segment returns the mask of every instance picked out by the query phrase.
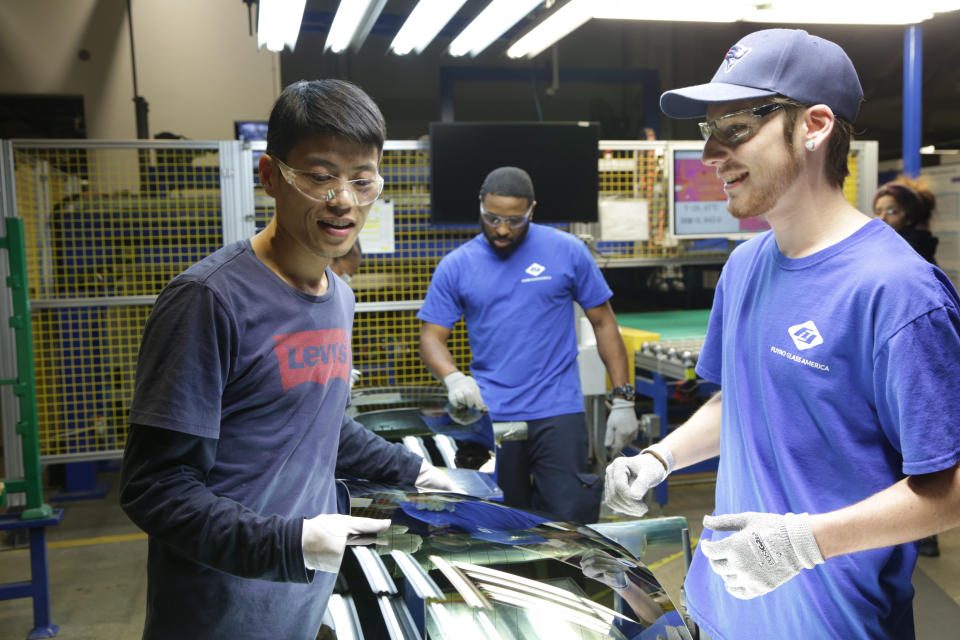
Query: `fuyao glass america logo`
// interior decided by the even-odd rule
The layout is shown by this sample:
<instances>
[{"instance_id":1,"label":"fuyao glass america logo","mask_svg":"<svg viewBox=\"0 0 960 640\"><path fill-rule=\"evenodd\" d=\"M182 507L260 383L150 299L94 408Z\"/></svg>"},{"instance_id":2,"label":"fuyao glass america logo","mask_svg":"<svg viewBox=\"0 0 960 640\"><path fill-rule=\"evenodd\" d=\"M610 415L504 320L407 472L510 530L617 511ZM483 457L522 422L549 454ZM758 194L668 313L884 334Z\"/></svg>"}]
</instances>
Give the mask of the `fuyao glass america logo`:
<instances>
[{"instance_id":1,"label":"fuyao glass america logo","mask_svg":"<svg viewBox=\"0 0 960 640\"><path fill-rule=\"evenodd\" d=\"M544 272L546 268L538 263L534 262L524 270L526 273L534 277L538 276Z\"/></svg>"},{"instance_id":2,"label":"fuyao glass america logo","mask_svg":"<svg viewBox=\"0 0 960 640\"><path fill-rule=\"evenodd\" d=\"M799 350L804 350L812 348L825 342L814 322L811 320L800 324L789 327L788 332L794 343Z\"/></svg>"}]
</instances>

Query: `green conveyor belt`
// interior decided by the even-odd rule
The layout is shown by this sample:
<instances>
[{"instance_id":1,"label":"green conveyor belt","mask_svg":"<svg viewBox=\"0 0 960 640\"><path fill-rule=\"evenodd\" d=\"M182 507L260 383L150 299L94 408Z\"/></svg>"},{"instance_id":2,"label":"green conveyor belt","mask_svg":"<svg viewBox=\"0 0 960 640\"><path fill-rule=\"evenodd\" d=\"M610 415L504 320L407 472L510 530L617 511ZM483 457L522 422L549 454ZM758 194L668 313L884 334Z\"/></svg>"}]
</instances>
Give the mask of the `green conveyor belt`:
<instances>
[{"instance_id":1,"label":"green conveyor belt","mask_svg":"<svg viewBox=\"0 0 960 640\"><path fill-rule=\"evenodd\" d=\"M625 313L615 314L620 326L659 333L661 340L703 339L706 334L710 310L685 310L683 311L649 312L639 313Z\"/></svg>"}]
</instances>

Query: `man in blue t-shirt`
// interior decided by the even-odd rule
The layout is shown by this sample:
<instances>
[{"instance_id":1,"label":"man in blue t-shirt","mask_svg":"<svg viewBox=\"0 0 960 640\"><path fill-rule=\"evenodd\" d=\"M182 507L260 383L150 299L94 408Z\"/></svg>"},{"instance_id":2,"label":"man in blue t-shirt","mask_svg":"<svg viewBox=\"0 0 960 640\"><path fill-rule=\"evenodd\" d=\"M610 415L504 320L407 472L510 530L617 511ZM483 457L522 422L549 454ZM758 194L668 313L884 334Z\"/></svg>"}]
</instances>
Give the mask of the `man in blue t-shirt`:
<instances>
[{"instance_id":1,"label":"man in blue t-shirt","mask_svg":"<svg viewBox=\"0 0 960 640\"><path fill-rule=\"evenodd\" d=\"M419 351L430 371L446 384L451 405L489 411L493 421L527 421L528 435L526 441L504 442L497 455L497 479L508 505L534 509L560 521L595 522L598 518L602 480L587 470L588 438L577 360L578 349L574 323L574 301L582 307L596 334L598 350L613 385L613 407L608 418L606 444L618 450L636 437L637 425L633 401L634 391L628 377L626 353L609 300L612 293L584 243L568 233L530 222L536 205L533 185L528 173L517 167L501 167L488 174L480 190L480 221L482 233L443 258L434 273L419 318L423 321ZM446 345L454 324L464 317L473 358L470 378L458 370Z\"/></svg>"},{"instance_id":2,"label":"man in blue t-shirt","mask_svg":"<svg viewBox=\"0 0 960 640\"><path fill-rule=\"evenodd\" d=\"M282 92L270 115L266 153L258 163L263 190L275 199L275 216L258 235L222 248L181 273L160 293L144 329L121 477L121 504L128 516L149 535L145 639L194 638L275 638L312 640L318 632L348 538L376 536L390 521L339 515L334 472L427 488L452 489L444 474L401 446L386 442L343 414L349 393L354 295L328 266L352 246L384 184L377 172L385 136L383 119L376 104L358 87L336 79L293 83Z\"/></svg>"},{"instance_id":3,"label":"man in blue t-shirt","mask_svg":"<svg viewBox=\"0 0 960 640\"><path fill-rule=\"evenodd\" d=\"M851 207L843 193L849 143L862 95L856 71L841 47L800 30L769 29L747 35L730 50L710 83L667 92L661 98L662 111L673 117L703 117L704 160L724 182L729 212L742 219L764 215L772 230L739 246L730 256L718 284L697 373L723 389L672 434L635 457L617 459L608 467L606 502L620 511L642 516L644 494L673 471L720 454L714 512L703 519L705 530L684 585L690 613L714 640L762 638L914 638L911 578L917 555L913 541L960 524L960 407L947 394L960 387L960 298L944 274L917 255L895 231Z\"/></svg>"}]
</instances>

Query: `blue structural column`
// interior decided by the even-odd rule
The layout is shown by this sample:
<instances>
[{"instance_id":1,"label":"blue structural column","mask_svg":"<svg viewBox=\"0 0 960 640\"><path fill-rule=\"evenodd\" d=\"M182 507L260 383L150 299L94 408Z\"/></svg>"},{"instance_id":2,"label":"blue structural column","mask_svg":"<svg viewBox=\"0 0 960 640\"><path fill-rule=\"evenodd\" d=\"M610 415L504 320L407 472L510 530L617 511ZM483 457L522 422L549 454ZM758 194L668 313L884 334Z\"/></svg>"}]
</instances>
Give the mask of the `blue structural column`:
<instances>
[{"instance_id":1,"label":"blue structural column","mask_svg":"<svg viewBox=\"0 0 960 640\"><path fill-rule=\"evenodd\" d=\"M922 136L922 27L918 24L909 26L905 29L903 52L903 116L902 149L903 173L910 177L917 177L921 171L920 152Z\"/></svg>"}]
</instances>

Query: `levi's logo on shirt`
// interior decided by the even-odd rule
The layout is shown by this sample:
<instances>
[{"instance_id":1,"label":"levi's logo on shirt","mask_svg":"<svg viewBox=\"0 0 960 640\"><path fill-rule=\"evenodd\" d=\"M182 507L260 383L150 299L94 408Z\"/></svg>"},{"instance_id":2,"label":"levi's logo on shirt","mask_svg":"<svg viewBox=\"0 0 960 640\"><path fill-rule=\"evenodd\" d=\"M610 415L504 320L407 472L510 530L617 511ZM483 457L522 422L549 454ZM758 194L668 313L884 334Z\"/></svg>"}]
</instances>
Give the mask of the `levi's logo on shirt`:
<instances>
[{"instance_id":1,"label":"levi's logo on shirt","mask_svg":"<svg viewBox=\"0 0 960 640\"><path fill-rule=\"evenodd\" d=\"M349 333L342 329L326 329L284 334L274 336L274 351L278 359L283 388L283 392L304 383L311 382L325 385L331 378L342 378L345 382L349 380L351 354L350 350Z\"/></svg>"}]
</instances>

